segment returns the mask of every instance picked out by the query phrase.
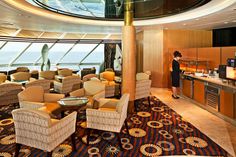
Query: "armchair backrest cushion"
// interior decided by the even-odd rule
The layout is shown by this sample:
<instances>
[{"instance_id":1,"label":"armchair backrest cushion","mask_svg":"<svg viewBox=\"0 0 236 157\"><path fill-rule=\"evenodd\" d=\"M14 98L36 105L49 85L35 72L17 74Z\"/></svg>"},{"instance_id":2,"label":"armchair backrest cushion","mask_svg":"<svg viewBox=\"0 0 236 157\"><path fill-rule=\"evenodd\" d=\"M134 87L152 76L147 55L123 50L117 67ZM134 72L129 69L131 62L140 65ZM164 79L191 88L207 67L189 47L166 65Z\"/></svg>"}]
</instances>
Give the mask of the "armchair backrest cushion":
<instances>
[{"instance_id":1,"label":"armchair backrest cushion","mask_svg":"<svg viewBox=\"0 0 236 157\"><path fill-rule=\"evenodd\" d=\"M10 75L11 79L11 81L25 81L30 79L31 75L29 72L18 72Z\"/></svg>"},{"instance_id":2,"label":"armchair backrest cushion","mask_svg":"<svg viewBox=\"0 0 236 157\"><path fill-rule=\"evenodd\" d=\"M84 76L83 77L83 81L86 82L84 81L89 81L91 78L96 77L98 76L95 74L88 74Z\"/></svg>"},{"instance_id":3,"label":"armchair backrest cushion","mask_svg":"<svg viewBox=\"0 0 236 157\"><path fill-rule=\"evenodd\" d=\"M58 70L58 75L61 76L66 77L67 76L71 76L73 72L72 70L68 69L61 69L63 70Z\"/></svg>"},{"instance_id":4,"label":"armchair backrest cushion","mask_svg":"<svg viewBox=\"0 0 236 157\"><path fill-rule=\"evenodd\" d=\"M39 102L44 102L44 91L43 87L39 86L33 86L26 88L26 89L18 94L19 101L24 101Z\"/></svg>"},{"instance_id":5,"label":"armchair backrest cushion","mask_svg":"<svg viewBox=\"0 0 236 157\"><path fill-rule=\"evenodd\" d=\"M90 95L94 95L102 91L105 91L105 84L103 84L103 83L99 81L91 80L92 81L88 81L84 82L84 85L85 95L90 96Z\"/></svg>"},{"instance_id":6,"label":"armchair backrest cushion","mask_svg":"<svg viewBox=\"0 0 236 157\"><path fill-rule=\"evenodd\" d=\"M7 79L7 77L4 73L0 73L0 83L4 83Z\"/></svg>"},{"instance_id":7,"label":"armchair backrest cushion","mask_svg":"<svg viewBox=\"0 0 236 157\"><path fill-rule=\"evenodd\" d=\"M29 71L28 67L17 67L16 72L29 72Z\"/></svg>"},{"instance_id":8,"label":"armchair backrest cushion","mask_svg":"<svg viewBox=\"0 0 236 157\"><path fill-rule=\"evenodd\" d=\"M3 105L7 105L15 103L18 103L19 101L17 95L19 93L22 91L22 86L20 84L16 83L8 82L10 83L4 83L0 84L0 106Z\"/></svg>"},{"instance_id":9,"label":"armchair backrest cushion","mask_svg":"<svg viewBox=\"0 0 236 157\"><path fill-rule=\"evenodd\" d=\"M100 74L100 78L106 79L108 81L114 81L115 77L115 72L111 71L106 71L101 73Z\"/></svg>"},{"instance_id":10,"label":"armchair backrest cushion","mask_svg":"<svg viewBox=\"0 0 236 157\"><path fill-rule=\"evenodd\" d=\"M118 113L125 112L125 109L127 113L127 109L129 100L129 95L130 94L126 93L125 94L124 93L118 102L116 108L116 110Z\"/></svg>"},{"instance_id":11,"label":"armchair backrest cushion","mask_svg":"<svg viewBox=\"0 0 236 157\"><path fill-rule=\"evenodd\" d=\"M50 80L42 79L38 80L36 80L26 83L25 87L27 88L33 86L42 86L44 90L44 91L48 93L50 89Z\"/></svg>"},{"instance_id":12,"label":"armchair backrest cushion","mask_svg":"<svg viewBox=\"0 0 236 157\"><path fill-rule=\"evenodd\" d=\"M16 135L19 128L20 129L24 129L31 130L27 127L28 128L23 128L24 126L28 124L28 125L42 127L50 127L51 123L51 119L48 113L47 113L43 111L37 110L27 109L19 108L21 109L16 109L12 111L12 113L16 130ZM36 129L34 128L30 128L32 129Z\"/></svg>"},{"instance_id":13,"label":"armchair backrest cushion","mask_svg":"<svg viewBox=\"0 0 236 157\"><path fill-rule=\"evenodd\" d=\"M77 76L67 76L62 79L62 83L65 89L67 87L69 88L70 86L71 90L72 91L73 91L77 89L81 88L81 84L82 82L80 77L79 75Z\"/></svg>"},{"instance_id":14,"label":"armchair backrest cushion","mask_svg":"<svg viewBox=\"0 0 236 157\"><path fill-rule=\"evenodd\" d=\"M54 80L55 76L55 71L42 71L39 73L39 77L44 79L53 80Z\"/></svg>"},{"instance_id":15,"label":"armchair backrest cushion","mask_svg":"<svg viewBox=\"0 0 236 157\"><path fill-rule=\"evenodd\" d=\"M138 73L136 74L136 78L137 82L139 80L148 80L150 75L149 75L145 73Z\"/></svg>"}]
</instances>

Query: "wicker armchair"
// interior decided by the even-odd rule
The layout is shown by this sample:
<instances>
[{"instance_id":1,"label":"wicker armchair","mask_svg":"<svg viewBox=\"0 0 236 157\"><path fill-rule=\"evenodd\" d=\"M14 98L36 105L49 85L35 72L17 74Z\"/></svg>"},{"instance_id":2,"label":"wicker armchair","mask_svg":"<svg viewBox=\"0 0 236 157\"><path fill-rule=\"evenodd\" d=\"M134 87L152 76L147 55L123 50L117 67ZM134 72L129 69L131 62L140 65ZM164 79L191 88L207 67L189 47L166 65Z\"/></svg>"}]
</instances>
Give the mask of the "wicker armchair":
<instances>
[{"instance_id":1,"label":"wicker armchair","mask_svg":"<svg viewBox=\"0 0 236 157\"><path fill-rule=\"evenodd\" d=\"M84 81L82 82L88 81L94 78L99 80L98 77L98 75L96 74L88 74L84 76L83 76L82 80Z\"/></svg>"},{"instance_id":2,"label":"wicker armchair","mask_svg":"<svg viewBox=\"0 0 236 157\"><path fill-rule=\"evenodd\" d=\"M76 90L81 88L82 81L81 80L80 76L76 75L78 76L71 76L63 77L61 78L61 82L55 81L54 82L54 90L59 93L65 94L69 94L68 93Z\"/></svg>"},{"instance_id":3,"label":"wicker armchair","mask_svg":"<svg viewBox=\"0 0 236 157\"><path fill-rule=\"evenodd\" d=\"M54 81L56 73L55 71L40 71L39 74L39 79L45 79Z\"/></svg>"},{"instance_id":4,"label":"wicker armchair","mask_svg":"<svg viewBox=\"0 0 236 157\"><path fill-rule=\"evenodd\" d=\"M60 107L60 105L56 102L59 100L63 98L64 98L64 94L60 94L44 93L44 91L43 87L39 86L33 86L26 88L26 89L18 94L19 101L20 105L21 108L32 109L38 109L44 111L48 113L51 113L59 109Z\"/></svg>"},{"instance_id":5,"label":"wicker armchair","mask_svg":"<svg viewBox=\"0 0 236 157\"><path fill-rule=\"evenodd\" d=\"M95 129L99 130L115 132L117 135L119 140L120 148L122 149L121 139L119 134L121 130L124 123L125 123L126 128L128 133L129 133L127 122L126 120L127 116L127 111L129 99L129 93L128 95L127 93L122 96L120 100L116 101L115 101L111 99L101 99L101 101L99 101L99 109L87 109L86 111L87 127L88 131L87 140L87 144L89 144L90 133L90 129Z\"/></svg>"},{"instance_id":6,"label":"wicker armchair","mask_svg":"<svg viewBox=\"0 0 236 157\"><path fill-rule=\"evenodd\" d=\"M16 82L21 81L25 81L36 80L33 78L31 78L31 74L28 72L18 72L10 75L11 81Z\"/></svg>"},{"instance_id":7,"label":"wicker armchair","mask_svg":"<svg viewBox=\"0 0 236 157\"><path fill-rule=\"evenodd\" d=\"M87 102L87 107L90 108L94 108L95 106L94 107L95 103L95 99L97 102L100 98L104 98L105 96L105 85L99 81L91 80L92 81L88 81L84 82L84 84L83 88L77 90L70 93L70 96L83 97L87 97L89 100L88 104Z\"/></svg>"},{"instance_id":8,"label":"wicker armchair","mask_svg":"<svg viewBox=\"0 0 236 157\"><path fill-rule=\"evenodd\" d=\"M29 72L30 71L28 67L17 67L16 72Z\"/></svg>"},{"instance_id":9,"label":"wicker armchair","mask_svg":"<svg viewBox=\"0 0 236 157\"><path fill-rule=\"evenodd\" d=\"M6 105L15 104L19 102L17 95L19 93L23 90L21 85L17 83L3 83L1 84L0 85L0 106Z\"/></svg>"},{"instance_id":10,"label":"wicker armchair","mask_svg":"<svg viewBox=\"0 0 236 157\"><path fill-rule=\"evenodd\" d=\"M56 148L59 144L66 140L70 135L71 137L73 148L73 150L76 150L75 136L76 120L77 113L75 112L72 113L60 120L50 118L49 114L42 111L37 110L25 109L17 109L12 111L13 118L14 122L16 137L16 146L15 157L18 157L21 146L22 145L24 145L40 149L48 152L47 154L48 156L52 156L52 150Z\"/></svg>"},{"instance_id":11,"label":"wicker armchair","mask_svg":"<svg viewBox=\"0 0 236 157\"><path fill-rule=\"evenodd\" d=\"M27 83L26 83L25 87L27 88L33 86L42 86L44 90L45 93L49 93L50 91L50 82L51 84L50 80L42 79L41 80L37 80L31 81Z\"/></svg>"},{"instance_id":12,"label":"wicker armchair","mask_svg":"<svg viewBox=\"0 0 236 157\"><path fill-rule=\"evenodd\" d=\"M111 97L115 96L116 92L116 88L119 86L116 82L115 84L115 72L113 71L107 71L100 73L100 79L102 82L103 83L106 85L105 88L105 96L107 97Z\"/></svg>"},{"instance_id":13,"label":"wicker armchair","mask_svg":"<svg viewBox=\"0 0 236 157\"><path fill-rule=\"evenodd\" d=\"M0 84L5 82L7 79L7 75L3 74L5 73L0 73Z\"/></svg>"},{"instance_id":14,"label":"wicker armchair","mask_svg":"<svg viewBox=\"0 0 236 157\"><path fill-rule=\"evenodd\" d=\"M150 98L150 94L151 84L151 80L149 78L150 75L149 75L145 73L137 73L136 76L136 83L135 96L135 100L143 98L147 98L146 97L148 98L148 102L151 109ZM135 107L135 111L137 111L137 107Z\"/></svg>"}]
</instances>

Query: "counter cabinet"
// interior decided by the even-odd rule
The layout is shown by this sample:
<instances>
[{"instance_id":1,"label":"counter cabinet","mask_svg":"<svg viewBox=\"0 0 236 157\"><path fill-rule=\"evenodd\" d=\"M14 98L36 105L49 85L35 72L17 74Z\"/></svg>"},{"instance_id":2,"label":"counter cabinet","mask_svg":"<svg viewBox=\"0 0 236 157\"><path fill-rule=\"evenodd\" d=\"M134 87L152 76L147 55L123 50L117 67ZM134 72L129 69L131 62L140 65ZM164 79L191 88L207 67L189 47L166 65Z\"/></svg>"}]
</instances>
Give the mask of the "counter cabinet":
<instances>
[{"instance_id":1,"label":"counter cabinet","mask_svg":"<svg viewBox=\"0 0 236 157\"><path fill-rule=\"evenodd\" d=\"M196 78L192 78L189 76L185 77L182 77L181 80L181 94L187 97L192 99L198 103L207 110L210 107L206 107L207 101L207 94L206 87L210 84L210 85L220 89L219 96L218 112L225 116L230 118L236 120L236 90L228 87L220 86L217 84L214 85L214 84L208 82L205 80L198 79Z\"/></svg>"}]
</instances>

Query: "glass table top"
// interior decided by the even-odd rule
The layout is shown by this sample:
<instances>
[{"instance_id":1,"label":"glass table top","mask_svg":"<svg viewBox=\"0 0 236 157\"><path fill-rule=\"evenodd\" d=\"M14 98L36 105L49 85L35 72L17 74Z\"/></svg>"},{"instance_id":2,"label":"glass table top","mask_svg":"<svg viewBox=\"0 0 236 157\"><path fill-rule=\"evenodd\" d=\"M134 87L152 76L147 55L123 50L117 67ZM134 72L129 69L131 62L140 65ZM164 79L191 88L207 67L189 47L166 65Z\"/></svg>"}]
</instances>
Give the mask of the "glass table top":
<instances>
[{"instance_id":1,"label":"glass table top","mask_svg":"<svg viewBox=\"0 0 236 157\"><path fill-rule=\"evenodd\" d=\"M84 97L68 97L64 98L57 102L62 106L80 106L88 103L89 99L88 101L88 98Z\"/></svg>"},{"instance_id":2,"label":"glass table top","mask_svg":"<svg viewBox=\"0 0 236 157\"><path fill-rule=\"evenodd\" d=\"M86 18L92 19L111 20L122 20L124 17L124 5L126 2L126 0L26 0L30 3L34 5L54 12L71 16ZM203 5L209 2L211 0L134 0L130 3L133 3L133 7L134 17L137 20L156 18L167 16L184 12L195 8Z\"/></svg>"}]
</instances>

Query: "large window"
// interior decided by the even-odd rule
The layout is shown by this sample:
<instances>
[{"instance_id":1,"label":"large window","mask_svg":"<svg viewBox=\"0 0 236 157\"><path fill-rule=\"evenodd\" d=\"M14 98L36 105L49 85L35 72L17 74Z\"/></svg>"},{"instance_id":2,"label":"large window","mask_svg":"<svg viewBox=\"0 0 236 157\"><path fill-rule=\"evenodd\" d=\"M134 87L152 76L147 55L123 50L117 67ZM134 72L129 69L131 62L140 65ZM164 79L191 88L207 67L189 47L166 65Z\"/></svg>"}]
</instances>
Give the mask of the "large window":
<instances>
[{"instance_id":1,"label":"large window","mask_svg":"<svg viewBox=\"0 0 236 157\"><path fill-rule=\"evenodd\" d=\"M97 44L77 44L71 51L71 52L66 55L61 61L61 63L80 63L91 51L95 48Z\"/></svg>"},{"instance_id":2,"label":"large window","mask_svg":"<svg viewBox=\"0 0 236 157\"><path fill-rule=\"evenodd\" d=\"M87 41L85 40L81 43L77 41L66 42L64 43L60 42L56 43L56 39L55 42L49 42L51 43L43 42L28 41L26 42L4 41L0 41L0 69L9 69L19 66L26 66L32 69L40 69L40 65L42 60L41 55L41 51L44 44L47 44L49 48L49 53L48 57L51 62L51 70L53 70L57 67L61 68L65 68L65 67L73 69L80 70L84 68L95 67L99 72L100 66L104 61L104 43L98 43L101 41L95 40L91 40Z\"/></svg>"},{"instance_id":3,"label":"large window","mask_svg":"<svg viewBox=\"0 0 236 157\"><path fill-rule=\"evenodd\" d=\"M17 56L31 43L21 42L8 42L0 51L0 64L12 64L12 63Z\"/></svg>"},{"instance_id":4,"label":"large window","mask_svg":"<svg viewBox=\"0 0 236 157\"><path fill-rule=\"evenodd\" d=\"M47 44L49 47L53 44L51 43L33 43L15 62L15 64L33 63L39 59L41 55L41 50L44 44Z\"/></svg>"}]
</instances>

